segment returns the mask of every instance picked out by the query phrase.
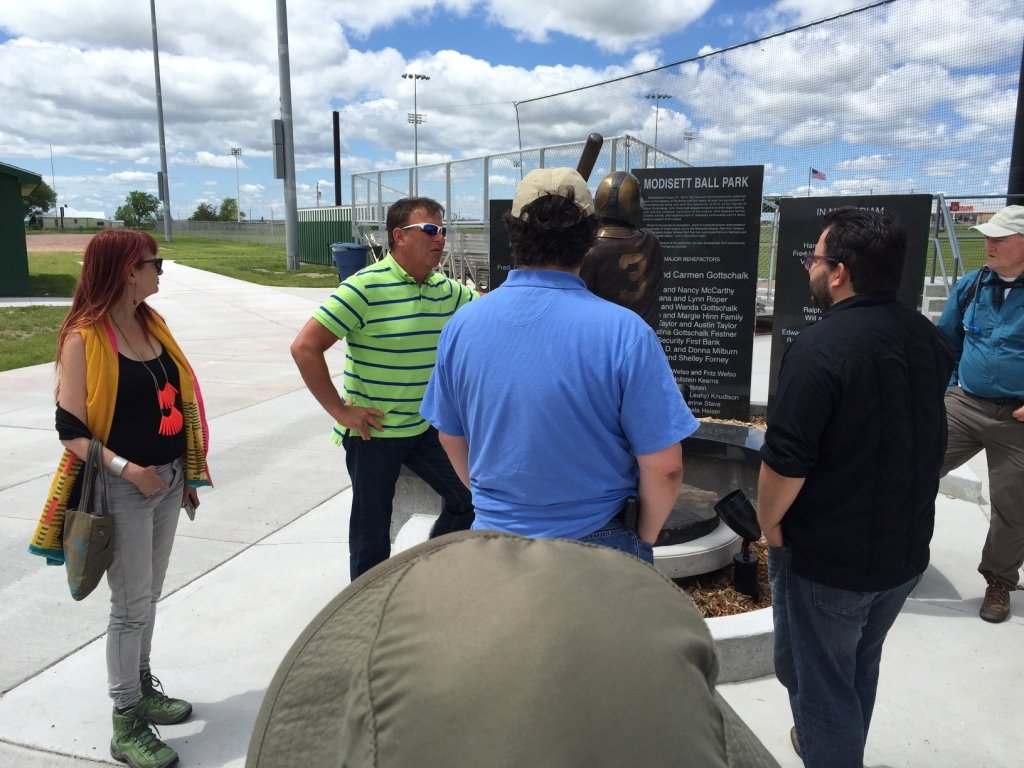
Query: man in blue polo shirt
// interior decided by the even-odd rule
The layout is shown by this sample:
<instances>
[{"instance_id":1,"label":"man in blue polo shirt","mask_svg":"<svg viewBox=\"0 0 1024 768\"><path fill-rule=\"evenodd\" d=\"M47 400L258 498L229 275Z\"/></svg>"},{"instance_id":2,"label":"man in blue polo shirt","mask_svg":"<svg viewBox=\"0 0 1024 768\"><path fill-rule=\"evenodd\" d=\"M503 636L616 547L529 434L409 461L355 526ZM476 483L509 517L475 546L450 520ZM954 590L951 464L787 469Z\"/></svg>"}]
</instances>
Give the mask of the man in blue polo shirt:
<instances>
[{"instance_id":1,"label":"man in blue polo shirt","mask_svg":"<svg viewBox=\"0 0 1024 768\"><path fill-rule=\"evenodd\" d=\"M652 545L672 507L681 483L683 468L680 442L699 427L683 399L655 333L638 315L591 294L577 274L584 257L594 241L598 224L590 191L579 173L567 168L535 169L520 182L506 224L516 268L500 288L465 307L447 324L439 342L437 362L420 413L439 430L441 442L473 497L476 529L498 530L533 537L566 537L614 547L653 563ZM639 498L636 520L633 524L630 497Z\"/></svg>"}]
</instances>

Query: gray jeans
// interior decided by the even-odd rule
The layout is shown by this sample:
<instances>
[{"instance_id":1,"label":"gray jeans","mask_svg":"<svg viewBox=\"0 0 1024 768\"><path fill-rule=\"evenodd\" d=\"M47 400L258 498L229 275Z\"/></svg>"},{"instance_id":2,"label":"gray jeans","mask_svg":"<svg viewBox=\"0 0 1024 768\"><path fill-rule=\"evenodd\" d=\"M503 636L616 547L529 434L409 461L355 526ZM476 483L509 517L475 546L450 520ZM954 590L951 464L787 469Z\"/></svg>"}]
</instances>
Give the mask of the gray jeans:
<instances>
[{"instance_id":1,"label":"gray jeans","mask_svg":"<svg viewBox=\"0 0 1024 768\"><path fill-rule=\"evenodd\" d=\"M983 548L979 572L997 578L1012 590L1017 586L1019 570L1024 560L1024 424L1013 419L1014 404L999 405L972 397L957 387L947 391L945 399L949 429L949 437L942 474L961 465L984 448L988 463L991 510L989 532Z\"/></svg>"},{"instance_id":2,"label":"gray jeans","mask_svg":"<svg viewBox=\"0 0 1024 768\"><path fill-rule=\"evenodd\" d=\"M149 668L149 659L155 621L156 604L161 595L180 512L184 486L184 474L181 460L156 468L170 488L147 499L129 481L107 474L109 510L114 519L114 555L106 576L111 594L111 609L107 635L106 652L109 692L116 708L132 707L141 700L140 670Z\"/></svg>"}]
</instances>

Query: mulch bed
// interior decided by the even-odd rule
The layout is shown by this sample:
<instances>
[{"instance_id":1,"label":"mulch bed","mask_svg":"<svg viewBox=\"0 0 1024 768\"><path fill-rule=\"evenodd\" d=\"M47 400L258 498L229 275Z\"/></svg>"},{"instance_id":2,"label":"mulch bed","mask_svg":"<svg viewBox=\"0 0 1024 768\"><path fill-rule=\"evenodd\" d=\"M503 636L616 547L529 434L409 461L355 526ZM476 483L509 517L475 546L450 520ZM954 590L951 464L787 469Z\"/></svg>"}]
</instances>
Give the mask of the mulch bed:
<instances>
[{"instance_id":1,"label":"mulch bed","mask_svg":"<svg viewBox=\"0 0 1024 768\"><path fill-rule=\"evenodd\" d=\"M771 606L771 593L767 575L767 544L763 538L750 544L750 551L758 556L758 583L759 599L755 602L748 596L733 589L733 569L732 565L710 573L692 577L673 579L692 599L705 618L719 617L739 614ZM765 429L766 423L764 417L756 416L747 421L706 417L698 419L702 422L720 423Z\"/></svg>"},{"instance_id":2,"label":"mulch bed","mask_svg":"<svg viewBox=\"0 0 1024 768\"><path fill-rule=\"evenodd\" d=\"M763 538L750 544L750 551L757 555L759 561L758 572L759 599L756 603L748 596L732 588L733 572L732 565L710 573L692 577L673 579L692 599L705 618L719 617L743 613L771 606L771 594L767 576L767 545Z\"/></svg>"}]
</instances>

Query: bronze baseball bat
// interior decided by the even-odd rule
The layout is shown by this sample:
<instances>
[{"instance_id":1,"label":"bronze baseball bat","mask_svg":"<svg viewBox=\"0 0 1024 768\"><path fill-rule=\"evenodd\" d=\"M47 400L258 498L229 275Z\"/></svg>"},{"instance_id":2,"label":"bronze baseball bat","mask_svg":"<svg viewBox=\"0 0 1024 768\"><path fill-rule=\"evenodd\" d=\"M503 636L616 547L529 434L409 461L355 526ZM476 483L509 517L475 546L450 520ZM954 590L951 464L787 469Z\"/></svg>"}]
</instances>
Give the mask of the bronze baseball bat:
<instances>
[{"instance_id":1,"label":"bronze baseball bat","mask_svg":"<svg viewBox=\"0 0 1024 768\"><path fill-rule=\"evenodd\" d=\"M589 135L579 161L577 168L577 172L582 176L584 180L588 180L596 162L603 144L603 137L596 132Z\"/></svg>"}]
</instances>

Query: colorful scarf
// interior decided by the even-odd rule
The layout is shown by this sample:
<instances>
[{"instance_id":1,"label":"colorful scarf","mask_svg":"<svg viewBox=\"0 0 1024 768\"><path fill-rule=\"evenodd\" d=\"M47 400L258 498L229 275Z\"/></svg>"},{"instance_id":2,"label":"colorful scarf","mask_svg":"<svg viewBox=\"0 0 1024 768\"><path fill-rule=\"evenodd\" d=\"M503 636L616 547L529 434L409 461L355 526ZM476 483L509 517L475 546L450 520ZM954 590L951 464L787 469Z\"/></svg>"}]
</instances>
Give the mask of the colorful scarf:
<instances>
[{"instance_id":1,"label":"colorful scarf","mask_svg":"<svg viewBox=\"0 0 1024 768\"><path fill-rule=\"evenodd\" d=\"M190 488L212 485L206 461L209 437L204 405L198 382L191 367L163 320L154 313L147 320L148 330L164 347L178 368L186 434L185 478ZM104 320L101 324L80 330L85 344L86 368L86 402L87 424L93 436L105 441L111 429L118 387L118 352L116 338L109 320ZM41 516L29 544L29 552L46 558L47 564L62 565L64 561L62 535L68 501L83 463L76 455L65 449L53 478Z\"/></svg>"}]
</instances>

